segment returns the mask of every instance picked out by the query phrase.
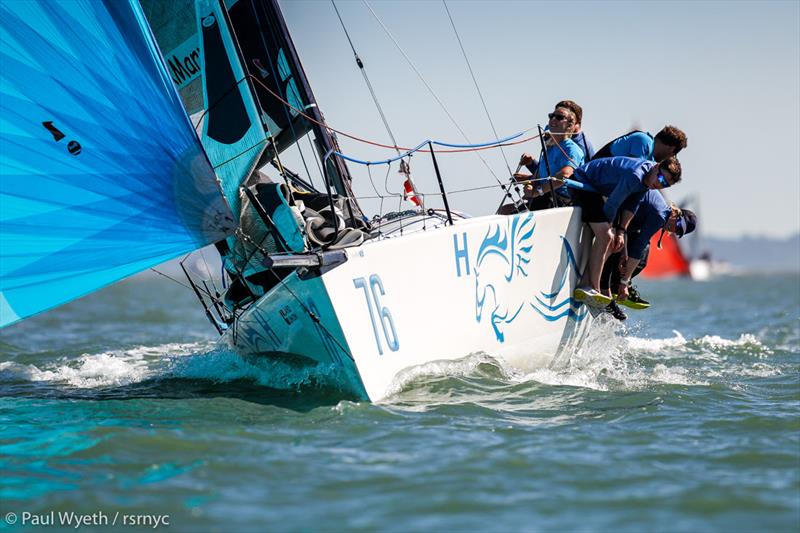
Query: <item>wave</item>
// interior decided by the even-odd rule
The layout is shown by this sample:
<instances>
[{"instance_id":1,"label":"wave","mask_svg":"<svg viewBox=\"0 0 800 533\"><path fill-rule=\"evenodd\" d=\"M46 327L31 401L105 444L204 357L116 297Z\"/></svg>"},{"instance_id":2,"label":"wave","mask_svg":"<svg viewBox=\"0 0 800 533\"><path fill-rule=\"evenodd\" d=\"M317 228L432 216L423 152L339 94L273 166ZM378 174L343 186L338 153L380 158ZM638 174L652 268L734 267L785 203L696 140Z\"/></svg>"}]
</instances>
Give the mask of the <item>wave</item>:
<instances>
[{"instance_id":1,"label":"wave","mask_svg":"<svg viewBox=\"0 0 800 533\"><path fill-rule=\"evenodd\" d=\"M182 379L197 379L220 383L226 383L243 380L274 389L289 390L298 390L309 387L314 388L345 390L350 388L350 378L338 364L300 365L288 360L270 359L263 357L243 357L230 349L218 347L212 351L187 357L174 357L170 359L168 377Z\"/></svg>"},{"instance_id":2,"label":"wave","mask_svg":"<svg viewBox=\"0 0 800 533\"><path fill-rule=\"evenodd\" d=\"M641 390L660 385L707 386L715 382L780 375L782 370L768 359L773 352L753 334L741 334L738 338L728 339L715 335L687 338L677 330L668 338L637 337L616 322L597 320L581 349L558 358L558 364L523 373L492 354L478 353L459 360L438 361L406 369L395 378L389 390L388 399L412 390L439 391L462 387L465 394L490 387L512 387L522 384L575 387L599 390ZM352 390L352 379L337 365L301 366L288 361L263 358L242 358L231 350L210 341L191 343L172 343L153 346L142 346L60 359L42 364L26 364L10 361L0 362L0 383L23 382L76 389L89 389L124 387L147 382L193 380L214 383L246 382L271 389L296 391L307 388L330 389L341 391ZM450 378L457 379L458 383L441 383Z\"/></svg>"},{"instance_id":3,"label":"wave","mask_svg":"<svg viewBox=\"0 0 800 533\"><path fill-rule=\"evenodd\" d=\"M23 382L90 390L129 386L149 382L185 380L204 381L216 384L244 381L264 387L283 390L297 390L305 387L338 388L340 384L348 382L341 369L332 365L300 366L287 361L262 358L243 358L231 350L211 342L181 344L173 343L154 346L137 346L129 349L109 351L70 358L63 357L43 364L25 364L12 361L0 362L0 383Z\"/></svg>"},{"instance_id":4,"label":"wave","mask_svg":"<svg viewBox=\"0 0 800 533\"><path fill-rule=\"evenodd\" d=\"M127 385L139 382L157 375L160 360L169 353L174 356L187 355L196 352L200 345L198 343L186 344L171 343L157 346L139 346L126 350L107 351L95 354L85 354L73 359L61 358L51 363L47 363L39 367L33 364L22 364L11 361L0 363L0 376L6 381L23 381L46 382L65 384L75 388L92 388Z\"/></svg>"},{"instance_id":5,"label":"wave","mask_svg":"<svg viewBox=\"0 0 800 533\"><path fill-rule=\"evenodd\" d=\"M400 394L432 383L441 378L486 378L493 381L510 382L515 371L514 369L505 365L502 361L482 352L479 352L460 359L435 361L407 368L396 375L389 386L386 397L390 399Z\"/></svg>"},{"instance_id":6,"label":"wave","mask_svg":"<svg viewBox=\"0 0 800 533\"><path fill-rule=\"evenodd\" d=\"M526 372L522 372L506 363L501 357L480 353L460 360L435 362L407 369L395 378L390 390L390 398L417 388L426 386L444 378L492 378L496 384L538 384L554 387L564 386L604 391L613 390L639 391L665 385L693 387L704 387L720 382L740 381L744 378L774 376L783 373L778 366L765 361L773 351L752 334L746 333L732 340L716 335L706 335L695 338L687 338L678 331L673 331L673 336L665 338L634 337L633 332L615 322L598 320L580 349L557 359L562 363ZM478 386L473 381L466 385L472 388Z\"/></svg>"},{"instance_id":7,"label":"wave","mask_svg":"<svg viewBox=\"0 0 800 533\"><path fill-rule=\"evenodd\" d=\"M680 332L673 330L673 337L664 339L654 339L631 337L626 338L629 349L647 352L655 352L659 353L670 350L686 348L692 350L704 349L715 350L734 348L741 348L754 352L766 354L773 353L770 349L759 341L755 335L747 333L743 334L737 339L726 339L716 335L706 335L700 338L687 340Z\"/></svg>"}]
</instances>

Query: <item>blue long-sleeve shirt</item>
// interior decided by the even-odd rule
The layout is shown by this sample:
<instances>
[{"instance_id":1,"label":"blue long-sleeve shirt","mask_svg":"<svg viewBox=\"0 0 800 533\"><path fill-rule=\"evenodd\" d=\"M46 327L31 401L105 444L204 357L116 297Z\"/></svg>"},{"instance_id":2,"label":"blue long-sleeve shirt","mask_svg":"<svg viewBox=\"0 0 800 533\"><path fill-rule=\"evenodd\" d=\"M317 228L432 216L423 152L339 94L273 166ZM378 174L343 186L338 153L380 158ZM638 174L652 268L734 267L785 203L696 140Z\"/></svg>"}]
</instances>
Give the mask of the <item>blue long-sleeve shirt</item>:
<instances>
[{"instance_id":1,"label":"blue long-sleeve shirt","mask_svg":"<svg viewBox=\"0 0 800 533\"><path fill-rule=\"evenodd\" d=\"M608 197L603 208L608 222L612 222L621 208L635 213L637 208L648 188L643 182L644 177L656 164L656 162L626 157L613 157L599 159L590 162L575 170L574 179L583 183L590 185L602 195Z\"/></svg>"},{"instance_id":2,"label":"blue long-sleeve shirt","mask_svg":"<svg viewBox=\"0 0 800 533\"><path fill-rule=\"evenodd\" d=\"M627 250L629 257L640 260L652 236L665 225L671 212L670 208L662 194L656 190L647 190L628 228Z\"/></svg>"}]
</instances>

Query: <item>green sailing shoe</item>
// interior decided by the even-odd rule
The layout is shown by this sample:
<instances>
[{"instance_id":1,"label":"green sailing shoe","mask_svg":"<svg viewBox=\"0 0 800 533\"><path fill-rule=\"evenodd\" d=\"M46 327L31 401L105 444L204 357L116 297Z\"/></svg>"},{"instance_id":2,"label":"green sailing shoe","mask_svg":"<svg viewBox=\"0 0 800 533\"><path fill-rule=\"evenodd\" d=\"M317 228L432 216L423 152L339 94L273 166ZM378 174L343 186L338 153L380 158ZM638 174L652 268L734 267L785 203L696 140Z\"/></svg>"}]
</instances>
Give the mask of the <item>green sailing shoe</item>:
<instances>
[{"instance_id":1,"label":"green sailing shoe","mask_svg":"<svg viewBox=\"0 0 800 533\"><path fill-rule=\"evenodd\" d=\"M573 293L573 298L578 301L585 303L592 307L605 308L612 300L612 298L604 295L592 288L586 287L577 287Z\"/></svg>"},{"instance_id":2,"label":"green sailing shoe","mask_svg":"<svg viewBox=\"0 0 800 533\"><path fill-rule=\"evenodd\" d=\"M651 304L647 301L642 298L636 287L632 286L629 289L629 294L627 299L618 303L632 309L636 309L639 310L649 308ZM614 298L616 299L617 295L613 294Z\"/></svg>"}]
</instances>

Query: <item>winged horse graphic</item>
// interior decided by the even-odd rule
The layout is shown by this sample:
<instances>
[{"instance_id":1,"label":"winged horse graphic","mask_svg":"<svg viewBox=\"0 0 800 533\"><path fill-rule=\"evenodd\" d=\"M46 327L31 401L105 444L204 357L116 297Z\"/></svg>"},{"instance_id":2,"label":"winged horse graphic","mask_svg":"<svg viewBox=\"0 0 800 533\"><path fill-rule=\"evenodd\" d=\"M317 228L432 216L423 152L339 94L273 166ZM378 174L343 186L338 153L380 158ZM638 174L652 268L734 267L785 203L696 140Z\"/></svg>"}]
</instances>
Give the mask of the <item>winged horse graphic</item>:
<instances>
[{"instance_id":1,"label":"winged horse graphic","mask_svg":"<svg viewBox=\"0 0 800 533\"><path fill-rule=\"evenodd\" d=\"M512 322L520 313L528 300L523 287L514 288L524 278L528 277L527 267L531 261L533 235L536 226L532 212L508 218L507 224L497 224L495 228L490 228L480 246L475 266L476 302L476 320L480 323L486 313L493 328L498 341L505 342L504 326Z\"/></svg>"}]
</instances>

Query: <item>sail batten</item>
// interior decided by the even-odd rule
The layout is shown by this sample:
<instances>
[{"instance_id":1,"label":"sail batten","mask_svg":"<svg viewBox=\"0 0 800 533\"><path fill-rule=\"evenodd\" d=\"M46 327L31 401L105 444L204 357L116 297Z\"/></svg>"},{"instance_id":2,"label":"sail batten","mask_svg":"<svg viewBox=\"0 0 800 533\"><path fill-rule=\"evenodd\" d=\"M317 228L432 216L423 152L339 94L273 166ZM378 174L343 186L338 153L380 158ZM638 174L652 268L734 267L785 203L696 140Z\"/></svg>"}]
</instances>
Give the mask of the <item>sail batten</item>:
<instances>
[{"instance_id":1,"label":"sail batten","mask_svg":"<svg viewBox=\"0 0 800 533\"><path fill-rule=\"evenodd\" d=\"M0 3L0 62L0 221L0 327L86 294L125 277L228 236L234 229L233 215L223 197L219 182L186 114L137 0L33 0Z\"/></svg>"}]
</instances>

